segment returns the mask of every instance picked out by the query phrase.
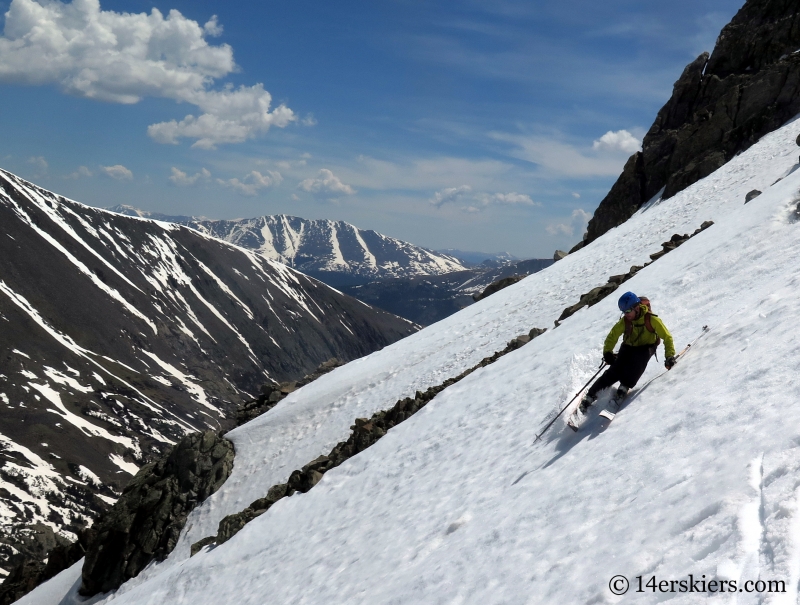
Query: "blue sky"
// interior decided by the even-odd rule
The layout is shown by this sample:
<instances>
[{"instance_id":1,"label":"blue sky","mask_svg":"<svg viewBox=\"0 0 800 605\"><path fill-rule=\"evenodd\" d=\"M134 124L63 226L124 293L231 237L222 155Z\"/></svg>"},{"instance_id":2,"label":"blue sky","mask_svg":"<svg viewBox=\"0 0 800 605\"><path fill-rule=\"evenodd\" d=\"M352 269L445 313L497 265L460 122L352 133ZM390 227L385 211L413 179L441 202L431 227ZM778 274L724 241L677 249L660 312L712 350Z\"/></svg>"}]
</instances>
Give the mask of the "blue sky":
<instances>
[{"instance_id":1,"label":"blue sky","mask_svg":"<svg viewBox=\"0 0 800 605\"><path fill-rule=\"evenodd\" d=\"M506 251L521 257L546 257L579 241L586 223L665 102L684 66L704 50L711 50L719 31L741 6L742 0L675 0L658 4L625 0L460 1L296 2L79 0L0 0L3 34L0 38L0 166L73 199L102 208L122 203L157 212L231 218L281 213L346 221L431 248Z\"/></svg>"}]
</instances>

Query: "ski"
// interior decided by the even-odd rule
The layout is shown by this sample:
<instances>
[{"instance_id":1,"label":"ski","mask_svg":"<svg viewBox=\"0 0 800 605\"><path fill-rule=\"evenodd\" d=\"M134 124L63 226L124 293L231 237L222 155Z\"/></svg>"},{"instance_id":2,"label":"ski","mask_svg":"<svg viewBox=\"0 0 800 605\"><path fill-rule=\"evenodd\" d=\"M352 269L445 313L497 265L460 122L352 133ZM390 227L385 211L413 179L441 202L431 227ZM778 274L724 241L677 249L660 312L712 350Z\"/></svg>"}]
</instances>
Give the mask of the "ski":
<instances>
[{"instance_id":1,"label":"ski","mask_svg":"<svg viewBox=\"0 0 800 605\"><path fill-rule=\"evenodd\" d=\"M601 428L605 429L615 417L622 407L625 400L630 393L630 391L622 394L618 391L616 395L611 400L608 406L599 413L599 416L606 420L601 420Z\"/></svg>"}]
</instances>

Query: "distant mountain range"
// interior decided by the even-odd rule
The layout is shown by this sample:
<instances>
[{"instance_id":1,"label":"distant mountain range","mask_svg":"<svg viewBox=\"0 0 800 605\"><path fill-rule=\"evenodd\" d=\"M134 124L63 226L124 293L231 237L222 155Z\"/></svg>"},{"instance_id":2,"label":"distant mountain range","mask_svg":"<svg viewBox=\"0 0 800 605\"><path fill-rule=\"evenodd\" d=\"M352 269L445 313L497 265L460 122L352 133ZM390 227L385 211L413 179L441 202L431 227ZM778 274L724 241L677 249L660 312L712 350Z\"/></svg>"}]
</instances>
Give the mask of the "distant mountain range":
<instances>
[{"instance_id":1,"label":"distant mountain range","mask_svg":"<svg viewBox=\"0 0 800 605\"><path fill-rule=\"evenodd\" d=\"M530 259L521 261L502 263L498 261L489 261L474 268L436 276L417 276L376 281L366 284L342 287L343 292L367 303L408 319L422 325L430 325L474 303L473 296L482 293L484 289L492 283L506 277L532 274L553 265L553 259Z\"/></svg>"},{"instance_id":2,"label":"distant mountain range","mask_svg":"<svg viewBox=\"0 0 800 605\"><path fill-rule=\"evenodd\" d=\"M454 257L468 267L489 263L498 263L503 264L523 260L507 252L490 253L475 251L466 251L450 248L452 249L441 249L436 252Z\"/></svg>"},{"instance_id":3,"label":"distant mountain range","mask_svg":"<svg viewBox=\"0 0 800 605\"><path fill-rule=\"evenodd\" d=\"M116 205L108 210L122 214L172 222L185 225L211 236L258 252L271 259L292 267L336 287L363 283L377 279L443 274L465 270L468 266L453 256L433 251L369 230L363 230L343 221L321 220L310 220L287 215L271 215L248 219L212 220L200 217L174 216L143 211L126 205Z\"/></svg>"},{"instance_id":4,"label":"distant mountain range","mask_svg":"<svg viewBox=\"0 0 800 605\"><path fill-rule=\"evenodd\" d=\"M21 548L21 534L45 530L72 537L111 501L143 463L190 431L228 427L237 405L256 396L264 383L301 378L331 356L346 361L361 357L416 331L412 323L367 306L280 263L179 225L123 216L69 201L0 169L0 467L0 562Z\"/></svg>"}]
</instances>

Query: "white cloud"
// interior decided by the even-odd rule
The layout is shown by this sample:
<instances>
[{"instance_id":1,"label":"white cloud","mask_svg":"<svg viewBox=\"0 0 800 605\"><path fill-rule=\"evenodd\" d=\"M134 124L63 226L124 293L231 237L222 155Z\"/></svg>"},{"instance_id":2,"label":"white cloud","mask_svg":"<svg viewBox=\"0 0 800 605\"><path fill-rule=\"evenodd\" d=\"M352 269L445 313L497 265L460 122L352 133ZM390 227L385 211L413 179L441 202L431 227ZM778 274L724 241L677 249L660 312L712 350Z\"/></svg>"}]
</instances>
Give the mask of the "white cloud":
<instances>
[{"instance_id":1,"label":"white cloud","mask_svg":"<svg viewBox=\"0 0 800 605\"><path fill-rule=\"evenodd\" d=\"M307 159L304 158L299 160L284 160L278 161L274 164L283 170L288 171L299 168L305 167L307 164Z\"/></svg>"},{"instance_id":2,"label":"white cloud","mask_svg":"<svg viewBox=\"0 0 800 605\"><path fill-rule=\"evenodd\" d=\"M511 205L519 205L540 206L541 204L533 201L529 195L525 194L521 194L514 192L508 193L496 193L491 195L485 194L481 199L484 206L492 204Z\"/></svg>"},{"instance_id":3,"label":"white cloud","mask_svg":"<svg viewBox=\"0 0 800 605\"><path fill-rule=\"evenodd\" d=\"M463 185L458 187L452 187L443 189L435 193L433 198L429 200L432 205L439 207L447 203L455 203L462 199L466 194L471 193L472 187L468 185Z\"/></svg>"},{"instance_id":4,"label":"white cloud","mask_svg":"<svg viewBox=\"0 0 800 605\"><path fill-rule=\"evenodd\" d=\"M228 44L209 45L205 37L221 35L222 29L214 16L203 26L172 9L166 17L155 8L149 13L135 14L101 10L99 0L74 0L70 4L54 0L12 0L6 15L3 35L0 39L0 81L32 85L55 84L68 94L118 103L135 103L145 97L166 98L196 106L202 114L151 125L147 132L160 143L177 143L180 138L196 139L195 146L210 149L219 144L240 142L264 133L272 126L283 127L296 119L293 111L282 104L270 112L271 96L260 84L211 90L214 81L236 70L232 49Z\"/></svg>"},{"instance_id":5,"label":"white cloud","mask_svg":"<svg viewBox=\"0 0 800 605\"><path fill-rule=\"evenodd\" d=\"M515 145L509 155L536 164L540 169L543 175L549 178L571 177L582 178L618 176L623 169L624 159L615 154L603 153L599 150L579 147L565 142L556 136L552 137L536 135L516 135L504 133L492 133L490 138Z\"/></svg>"},{"instance_id":6,"label":"white cloud","mask_svg":"<svg viewBox=\"0 0 800 605\"><path fill-rule=\"evenodd\" d=\"M621 130L617 131L609 131L601 137L593 142L593 150L598 151L602 151L621 152L629 155L641 150L641 141L626 130Z\"/></svg>"},{"instance_id":7,"label":"white cloud","mask_svg":"<svg viewBox=\"0 0 800 605\"><path fill-rule=\"evenodd\" d=\"M582 198L580 194L576 192L572 192L571 194L573 198L578 199Z\"/></svg>"},{"instance_id":8,"label":"white cloud","mask_svg":"<svg viewBox=\"0 0 800 605\"><path fill-rule=\"evenodd\" d=\"M447 203L455 203L465 201L472 203L460 209L463 211L472 213L480 211L491 205L517 205L538 206L542 205L533 201L529 195L515 192L505 193L497 193L473 192L472 187L468 185L446 188L435 193L429 202L438 208Z\"/></svg>"},{"instance_id":9,"label":"white cloud","mask_svg":"<svg viewBox=\"0 0 800 605\"><path fill-rule=\"evenodd\" d=\"M86 178L94 176L89 168L85 166L79 166L77 170L67 176L66 178L75 180L77 179L86 177Z\"/></svg>"},{"instance_id":10,"label":"white cloud","mask_svg":"<svg viewBox=\"0 0 800 605\"><path fill-rule=\"evenodd\" d=\"M244 196L254 196L262 189L281 184L283 177L279 172L271 171L267 171L267 174L262 174L257 171L252 171L241 180L235 178L227 180L217 179L217 183L225 187L230 188Z\"/></svg>"},{"instance_id":11,"label":"white cloud","mask_svg":"<svg viewBox=\"0 0 800 605\"><path fill-rule=\"evenodd\" d=\"M40 156L36 156L28 158L28 163L34 167L35 176L40 177L46 174L48 170L49 166L47 162L44 157Z\"/></svg>"},{"instance_id":12,"label":"white cloud","mask_svg":"<svg viewBox=\"0 0 800 605\"><path fill-rule=\"evenodd\" d=\"M179 122L175 120L153 124L148 127L148 135L159 143L170 144L177 144L181 138L197 139L192 146L203 149L213 149L219 144L241 143L260 134L266 133L272 125L282 128L297 119L292 110L281 104L270 113L271 95L263 89L262 83L250 87L242 86L235 90L231 87L227 87L222 91L212 91L198 90L185 95L185 100L195 105L205 112L198 117L190 114Z\"/></svg>"},{"instance_id":13,"label":"white cloud","mask_svg":"<svg viewBox=\"0 0 800 605\"><path fill-rule=\"evenodd\" d=\"M133 175L132 171L125 167L121 165L115 165L113 166L101 166L101 171L108 176L116 180L133 180Z\"/></svg>"},{"instance_id":14,"label":"white cloud","mask_svg":"<svg viewBox=\"0 0 800 605\"><path fill-rule=\"evenodd\" d=\"M321 169L316 178L309 178L301 181L298 187L307 192L323 195L335 195L340 194L353 195L357 192L351 186L344 183L328 169Z\"/></svg>"},{"instance_id":15,"label":"white cloud","mask_svg":"<svg viewBox=\"0 0 800 605\"><path fill-rule=\"evenodd\" d=\"M568 222L551 224L546 226L547 233L554 235L562 235L571 236L576 233L583 234L589 221L593 215L581 209L574 209Z\"/></svg>"},{"instance_id":16,"label":"white cloud","mask_svg":"<svg viewBox=\"0 0 800 605\"><path fill-rule=\"evenodd\" d=\"M171 167L172 174L167 178L174 184L178 186L190 186L194 185L200 180L205 181L209 180L212 174L205 168L191 176L175 167Z\"/></svg>"}]
</instances>

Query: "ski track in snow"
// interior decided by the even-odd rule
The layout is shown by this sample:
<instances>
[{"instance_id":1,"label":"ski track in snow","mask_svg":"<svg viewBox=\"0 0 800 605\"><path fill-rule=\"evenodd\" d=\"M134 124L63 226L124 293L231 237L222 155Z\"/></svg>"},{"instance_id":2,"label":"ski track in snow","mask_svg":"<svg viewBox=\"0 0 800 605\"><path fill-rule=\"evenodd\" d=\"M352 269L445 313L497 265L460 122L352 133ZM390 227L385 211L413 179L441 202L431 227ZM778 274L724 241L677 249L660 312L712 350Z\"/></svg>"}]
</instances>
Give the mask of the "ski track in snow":
<instances>
[{"instance_id":1,"label":"ski track in snow","mask_svg":"<svg viewBox=\"0 0 800 605\"><path fill-rule=\"evenodd\" d=\"M665 202L658 199L590 246L462 311L372 355L346 365L289 395L268 413L228 434L237 448L233 473L223 487L191 514L175 552L97 603L215 605L222 602L299 604L590 603L797 603L800 567L800 430L792 420L793 394L800 388L800 337L794 329L800 285L800 222L796 219L800 173L794 171L800 122L793 122L766 137L707 178ZM598 368L604 337L618 317L615 294L452 386L370 448L331 471L310 492L280 501L225 544L188 558L190 543L215 533L220 518L243 508L348 435L350 423L467 369L531 327L547 327L582 294L648 259L674 233L690 233L707 219L716 224L640 272L622 288L649 296L680 349L708 324L712 330L668 373L654 360L616 420L602 433L592 414L581 432L573 435L560 419L535 446L534 436ZM786 581L786 594L635 593L635 577L681 580L693 577ZM74 567L19 601L41 605L81 603L70 589L80 572ZM611 595L607 582L618 573L628 577L634 588L622 598ZM744 195L753 188L764 193L744 206Z\"/></svg>"}]
</instances>

